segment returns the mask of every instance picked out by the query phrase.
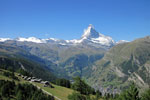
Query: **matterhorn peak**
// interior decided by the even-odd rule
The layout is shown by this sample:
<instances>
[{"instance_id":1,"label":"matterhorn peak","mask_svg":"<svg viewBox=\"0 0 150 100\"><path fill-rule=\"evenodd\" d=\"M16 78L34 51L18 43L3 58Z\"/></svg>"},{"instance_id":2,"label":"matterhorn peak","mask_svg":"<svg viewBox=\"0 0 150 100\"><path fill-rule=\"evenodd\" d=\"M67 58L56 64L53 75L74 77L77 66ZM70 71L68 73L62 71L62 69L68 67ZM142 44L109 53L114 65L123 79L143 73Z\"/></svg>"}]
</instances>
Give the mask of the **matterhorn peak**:
<instances>
[{"instance_id":1,"label":"matterhorn peak","mask_svg":"<svg viewBox=\"0 0 150 100\"><path fill-rule=\"evenodd\" d=\"M113 39L111 37L107 36L104 35L96 31L93 25L91 24L89 24L88 28L84 30L84 32L80 40L82 40L82 42L85 42L85 40L87 44L87 41L91 43L94 43L104 45L110 47L114 45L115 43Z\"/></svg>"},{"instance_id":2,"label":"matterhorn peak","mask_svg":"<svg viewBox=\"0 0 150 100\"><path fill-rule=\"evenodd\" d=\"M91 28L89 29L93 28L94 30L94 26L91 24L89 24L88 28Z\"/></svg>"},{"instance_id":3,"label":"matterhorn peak","mask_svg":"<svg viewBox=\"0 0 150 100\"><path fill-rule=\"evenodd\" d=\"M89 24L88 28L84 30L84 32L81 38L87 38L87 39L91 38L95 38L99 37L99 33L95 30L93 25L91 24Z\"/></svg>"}]
</instances>

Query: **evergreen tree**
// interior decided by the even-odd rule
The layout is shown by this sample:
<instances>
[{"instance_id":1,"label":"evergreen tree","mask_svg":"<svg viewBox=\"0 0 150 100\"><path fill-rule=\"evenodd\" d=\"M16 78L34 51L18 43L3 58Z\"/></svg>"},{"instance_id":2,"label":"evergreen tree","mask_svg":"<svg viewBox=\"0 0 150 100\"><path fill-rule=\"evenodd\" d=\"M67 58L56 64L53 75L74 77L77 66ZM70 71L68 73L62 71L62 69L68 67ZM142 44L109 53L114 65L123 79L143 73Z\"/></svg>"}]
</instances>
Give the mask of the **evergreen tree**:
<instances>
[{"instance_id":1,"label":"evergreen tree","mask_svg":"<svg viewBox=\"0 0 150 100\"><path fill-rule=\"evenodd\" d=\"M86 97L77 92L73 92L72 94L68 96L68 100L86 100Z\"/></svg>"},{"instance_id":2,"label":"evergreen tree","mask_svg":"<svg viewBox=\"0 0 150 100\"><path fill-rule=\"evenodd\" d=\"M38 88L30 84L19 84L15 85L14 81L10 82L12 81L8 81L0 80L0 100L7 99L5 100L10 100L15 97L16 99L14 100L54 100L54 97L52 96L48 96L45 94L44 94L42 90L36 89Z\"/></svg>"},{"instance_id":3,"label":"evergreen tree","mask_svg":"<svg viewBox=\"0 0 150 100\"><path fill-rule=\"evenodd\" d=\"M3 100L11 100L10 97L8 97Z\"/></svg>"},{"instance_id":4,"label":"evergreen tree","mask_svg":"<svg viewBox=\"0 0 150 100\"><path fill-rule=\"evenodd\" d=\"M0 94L0 100L2 100L2 96Z\"/></svg>"},{"instance_id":5,"label":"evergreen tree","mask_svg":"<svg viewBox=\"0 0 150 100\"><path fill-rule=\"evenodd\" d=\"M140 100L150 100L150 89L146 90L142 95L142 99Z\"/></svg>"},{"instance_id":6,"label":"evergreen tree","mask_svg":"<svg viewBox=\"0 0 150 100\"><path fill-rule=\"evenodd\" d=\"M121 93L121 94L118 99L119 100L140 100L139 96L139 92L137 87L136 87L135 83L132 83L129 88L130 89L128 89Z\"/></svg>"},{"instance_id":7,"label":"evergreen tree","mask_svg":"<svg viewBox=\"0 0 150 100\"><path fill-rule=\"evenodd\" d=\"M69 88L71 87L71 84L69 80L63 79L57 79L56 81L56 85L57 85Z\"/></svg>"},{"instance_id":8,"label":"evergreen tree","mask_svg":"<svg viewBox=\"0 0 150 100\"><path fill-rule=\"evenodd\" d=\"M99 99L102 95L102 94L98 89L96 92L96 99Z\"/></svg>"},{"instance_id":9,"label":"evergreen tree","mask_svg":"<svg viewBox=\"0 0 150 100\"><path fill-rule=\"evenodd\" d=\"M139 100L139 92L135 84L133 83L132 83L128 91L127 90L127 95L126 95L128 100Z\"/></svg>"},{"instance_id":10,"label":"evergreen tree","mask_svg":"<svg viewBox=\"0 0 150 100\"><path fill-rule=\"evenodd\" d=\"M23 100L23 95L21 89L17 94L16 96L17 100Z\"/></svg>"},{"instance_id":11,"label":"evergreen tree","mask_svg":"<svg viewBox=\"0 0 150 100\"><path fill-rule=\"evenodd\" d=\"M80 77L78 77L74 78L75 81L73 85L72 83L72 89L73 89L80 92L80 94L82 94L87 95L91 93L91 87L89 86L82 80L81 79Z\"/></svg>"},{"instance_id":12,"label":"evergreen tree","mask_svg":"<svg viewBox=\"0 0 150 100\"><path fill-rule=\"evenodd\" d=\"M23 90L22 89L20 82L15 88L15 94L17 94L19 90Z\"/></svg>"},{"instance_id":13,"label":"evergreen tree","mask_svg":"<svg viewBox=\"0 0 150 100\"><path fill-rule=\"evenodd\" d=\"M6 82L6 84L2 86L1 91L1 95L5 97L9 97L9 88L7 84Z\"/></svg>"},{"instance_id":14,"label":"evergreen tree","mask_svg":"<svg viewBox=\"0 0 150 100\"><path fill-rule=\"evenodd\" d=\"M53 96L48 95L48 99L46 100L55 100Z\"/></svg>"}]
</instances>

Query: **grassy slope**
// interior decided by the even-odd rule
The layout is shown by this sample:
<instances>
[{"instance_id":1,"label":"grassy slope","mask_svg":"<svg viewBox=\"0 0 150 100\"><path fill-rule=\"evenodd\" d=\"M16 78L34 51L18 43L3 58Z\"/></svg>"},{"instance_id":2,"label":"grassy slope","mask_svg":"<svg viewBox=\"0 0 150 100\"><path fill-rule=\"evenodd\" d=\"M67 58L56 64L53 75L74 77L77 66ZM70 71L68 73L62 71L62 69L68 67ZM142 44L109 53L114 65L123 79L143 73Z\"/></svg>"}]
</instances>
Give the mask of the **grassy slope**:
<instances>
[{"instance_id":1,"label":"grassy slope","mask_svg":"<svg viewBox=\"0 0 150 100\"><path fill-rule=\"evenodd\" d=\"M32 83L38 86L46 91L59 98L63 100L67 100L67 96L73 92L73 91L74 90L70 89L63 87L52 84L54 87L55 88L43 87L43 84L37 83ZM3 72L7 70L1 70L0 68L0 80L7 80L11 81L12 79L2 75L2 71ZM15 75L16 76L18 77L20 81L15 81L16 85L18 83L26 83L31 84L29 82L24 80L20 77L16 75L18 74L16 72Z\"/></svg>"},{"instance_id":2,"label":"grassy slope","mask_svg":"<svg viewBox=\"0 0 150 100\"><path fill-rule=\"evenodd\" d=\"M54 87L54 88L43 87L43 84L37 83L35 83L36 85L40 87L46 91L59 98L63 100L69 100L67 98L69 94L72 94L73 90L63 87L52 84Z\"/></svg>"},{"instance_id":3,"label":"grassy slope","mask_svg":"<svg viewBox=\"0 0 150 100\"><path fill-rule=\"evenodd\" d=\"M34 82L32 84L38 86L39 87L44 90L48 92L54 96L55 96L61 99L62 100L68 100L68 98L67 98L69 94L72 94L73 90L68 88L63 87L52 84L54 87L55 88L43 87L43 84L38 83ZM7 72L7 70L0 69L0 80L7 80L12 81L12 79L8 77L2 75L3 72ZM16 75L19 79L21 81L17 81L15 80L16 85L17 84L19 83L24 84L22 83L30 84L31 83L23 79L19 76L18 75L18 73L15 73L15 77ZM91 97L96 97L93 95L91 95ZM98 100L102 100L104 99L100 99Z\"/></svg>"}]
</instances>

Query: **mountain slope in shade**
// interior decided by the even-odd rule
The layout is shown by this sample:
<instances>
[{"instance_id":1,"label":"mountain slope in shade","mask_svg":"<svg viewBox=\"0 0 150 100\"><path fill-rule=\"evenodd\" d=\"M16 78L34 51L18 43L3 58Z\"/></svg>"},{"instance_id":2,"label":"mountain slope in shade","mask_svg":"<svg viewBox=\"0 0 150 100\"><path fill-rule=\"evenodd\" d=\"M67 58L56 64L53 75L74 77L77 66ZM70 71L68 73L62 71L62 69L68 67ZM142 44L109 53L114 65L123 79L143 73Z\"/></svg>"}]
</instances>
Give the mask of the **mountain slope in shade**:
<instances>
[{"instance_id":1,"label":"mountain slope in shade","mask_svg":"<svg viewBox=\"0 0 150 100\"><path fill-rule=\"evenodd\" d=\"M89 65L90 65L95 61L101 59L106 51L105 49L101 48L97 48L92 46L82 45L72 45L66 46L68 45L63 45L48 43L40 43L26 42L12 41L9 41L1 43L0 44L6 45L10 45L15 46L24 50L31 53L31 54L43 59L44 60L47 67L53 70L54 73L60 77L70 78L76 76L76 75L83 76L85 75L85 73L81 73L83 72L83 68L88 70L90 69ZM79 65L84 61L82 60L86 59L86 62L84 62L88 64L81 65L83 66ZM54 66L51 66L51 62L55 64ZM83 56L78 56L80 55L85 55ZM90 61L90 63L87 62ZM64 66L61 66L62 65ZM73 69L75 70L72 70Z\"/></svg>"},{"instance_id":2,"label":"mountain slope in shade","mask_svg":"<svg viewBox=\"0 0 150 100\"><path fill-rule=\"evenodd\" d=\"M34 55L33 55L27 51L26 51L23 49L19 47L10 45L8 44L0 44L0 67L6 68L10 67L14 69L15 71L19 69L20 68L21 68L31 73L35 76L43 79L46 80L54 81L57 78L54 75L52 70L45 65L45 61L42 59ZM52 62L48 63L52 66L55 66Z\"/></svg>"},{"instance_id":3,"label":"mountain slope in shade","mask_svg":"<svg viewBox=\"0 0 150 100\"><path fill-rule=\"evenodd\" d=\"M110 49L101 60L97 61L92 67L93 70L90 77L88 78L88 82L95 87L99 88L101 91L110 92L114 89L117 93L118 92L126 87L130 81L134 81L141 89L148 87L148 86L150 82L150 37L146 37L144 38L138 39L134 41L127 43L119 44Z\"/></svg>"}]
</instances>

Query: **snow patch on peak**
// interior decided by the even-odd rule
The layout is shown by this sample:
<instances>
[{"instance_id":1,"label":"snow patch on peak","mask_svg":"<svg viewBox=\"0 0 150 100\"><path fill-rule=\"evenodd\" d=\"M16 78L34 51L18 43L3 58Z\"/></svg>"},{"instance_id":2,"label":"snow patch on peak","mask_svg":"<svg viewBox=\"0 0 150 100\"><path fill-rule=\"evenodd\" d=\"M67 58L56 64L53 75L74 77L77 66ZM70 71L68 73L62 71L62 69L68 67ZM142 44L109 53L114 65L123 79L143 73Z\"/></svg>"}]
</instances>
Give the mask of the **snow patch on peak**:
<instances>
[{"instance_id":1,"label":"snow patch on peak","mask_svg":"<svg viewBox=\"0 0 150 100\"><path fill-rule=\"evenodd\" d=\"M68 40L70 43L77 44L82 42L82 40L72 39L74 40Z\"/></svg>"},{"instance_id":2,"label":"snow patch on peak","mask_svg":"<svg viewBox=\"0 0 150 100\"><path fill-rule=\"evenodd\" d=\"M64 43L59 43L60 45L64 46L68 45Z\"/></svg>"},{"instance_id":3,"label":"snow patch on peak","mask_svg":"<svg viewBox=\"0 0 150 100\"><path fill-rule=\"evenodd\" d=\"M86 39L88 38L84 37L80 39L67 40L65 41L68 43L73 44L77 44L81 43Z\"/></svg>"},{"instance_id":4,"label":"snow patch on peak","mask_svg":"<svg viewBox=\"0 0 150 100\"><path fill-rule=\"evenodd\" d=\"M50 40L55 41L59 41L59 39L53 38L49 38L47 39L43 39L47 41Z\"/></svg>"},{"instance_id":5,"label":"snow patch on peak","mask_svg":"<svg viewBox=\"0 0 150 100\"><path fill-rule=\"evenodd\" d=\"M8 38L0 38L0 42L4 42L12 39Z\"/></svg>"},{"instance_id":6,"label":"snow patch on peak","mask_svg":"<svg viewBox=\"0 0 150 100\"><path fill-rule=\"evenodd\" d=\"M103 37L93 38L91 40L92 42L97 43L104 45L110 46L114 44L115 43L113 39L112 41L112 38L107 36L101 36Z\"/></svg>"}]
</instances>

